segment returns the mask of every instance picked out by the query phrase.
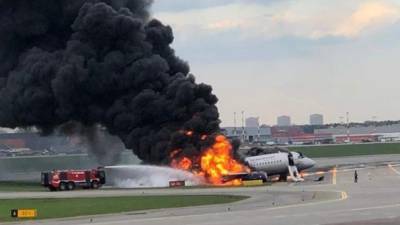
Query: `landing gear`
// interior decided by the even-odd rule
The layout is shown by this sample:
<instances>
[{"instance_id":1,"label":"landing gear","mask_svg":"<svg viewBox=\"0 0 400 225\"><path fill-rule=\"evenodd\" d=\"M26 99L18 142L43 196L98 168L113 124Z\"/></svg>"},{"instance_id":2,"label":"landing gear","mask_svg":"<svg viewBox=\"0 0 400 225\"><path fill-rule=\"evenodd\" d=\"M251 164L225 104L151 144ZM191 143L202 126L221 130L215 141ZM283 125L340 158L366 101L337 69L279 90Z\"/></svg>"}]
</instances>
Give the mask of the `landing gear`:
<instances>
[{"instance_id":1,"label":"landing gear","mask_svg":"<svg viewBox=\"0 0 400 225\"><path fill-rule=\"evenodd\" d=\"M279 181L282 182L286 182L287 180L287 174L280 174L279 177Z\"/></svg>"}]
</instances>

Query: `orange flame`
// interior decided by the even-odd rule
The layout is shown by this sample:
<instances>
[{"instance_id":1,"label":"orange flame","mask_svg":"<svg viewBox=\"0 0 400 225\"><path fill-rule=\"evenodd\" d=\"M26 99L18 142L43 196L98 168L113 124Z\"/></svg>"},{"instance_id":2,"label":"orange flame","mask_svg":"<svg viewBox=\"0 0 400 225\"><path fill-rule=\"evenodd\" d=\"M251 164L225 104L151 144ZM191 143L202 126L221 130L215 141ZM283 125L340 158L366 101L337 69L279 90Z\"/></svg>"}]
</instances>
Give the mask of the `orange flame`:
<instances>
[{"instance_id":1,"label":"orange flame","mask_svg":"<svg viewBox=\"0 0 400 225\"><path fill-rule=\"evenodd\" d=\"M226 137L222 135L218 135L215 139L215 144L206 150L201 158L201 169L205 172L207 180L211 183L217 185L222 185L222 177L230 173L234 173L245 172L246 168L235 160L233 159L232 152L232 147L230 143ZM240 184L240 181L238 184L238 179L228 183L228 184L235 185Z\"/></svg>"},{"instance_id":2,"label":"orange flame","mask_svg":"<svg viewBox=\"0 0 400 225\"><path fill-rule=\"evenodd\" d=\"M233 180L229 182L223 183L223 176L227 175L231 173L249 172L247 167L244 166L233 159L232 146L229 141L226 137L222 135L218 135L215 139L215 143L210 147L204 151L200 157L200 171L191 171L198 176L204 177L210 184L217 185L241 185L241 180L239 179ZM171 167L186 170L197 170L193 168L193 161L187 157L183 157L179 159L173 159L171 163ZM178 149L180 150L175 150L170 153L170 157L173 158L182 150ZM204 134L200 139L205 139L208 137Z\"/></svg>"},{"instance_id":3,"label":"orange flame","mask_svg":"<svg viewBox=\"0 0 400 225\"><path fill-rule=\"evenodd\" d=\"M185 157L181 158L183 159L177 160L172 160L171 165L172 167L177 168L184 170L190 170L192 166L192 162L189 158Z\"/></svg>"},{"instance_id":4,"label":"orange flame","mask_svg":"<svg viewBox=\"0 0 400 225\"><path fill-rule=\"evenodd\" d=\"M170 158L174 158L181 150L182 149L178 149L171 151L170 154L169 153Z\"/></svg>"}]
</instances>

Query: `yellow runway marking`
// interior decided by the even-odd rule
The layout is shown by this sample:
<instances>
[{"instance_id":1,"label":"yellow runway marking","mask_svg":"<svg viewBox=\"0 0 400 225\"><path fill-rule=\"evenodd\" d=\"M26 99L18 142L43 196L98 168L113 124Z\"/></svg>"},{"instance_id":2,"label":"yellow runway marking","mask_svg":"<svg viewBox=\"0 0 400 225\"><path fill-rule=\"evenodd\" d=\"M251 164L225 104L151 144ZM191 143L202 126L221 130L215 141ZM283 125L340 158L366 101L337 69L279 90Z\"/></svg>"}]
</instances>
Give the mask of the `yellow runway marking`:
<instances>
[{"instance_id":1,"label":"yellow runway marking","mask_svg":"<svg viewBox=\"0 0 400 225\"><path fill-rule=\"evenodd\" d=\"M388 166L392 171L398 175L400 175L400 171L396 170L391 164L388 164Z\"/></svg>"},{"instance_id":2,"label":"yellow runway marking","mask_svg":"<svg viewBox=\"0 0 400 225\"><path fill-rule=\"evenodd\" d=\"M335 185L337 184L337 168L335 167L332 171L332 184Z\"/></svg>"},{"instance_id":3,"label":"yellow runway marking","mask_svg":"<svg viewBox=\"0 0 400 225\"><path fill-rule=\"evenodd\" d=\"M341 192L342 200L344 200L348 198L348 197L347 193L343 191Z\"/></svg>"}]
</instances>

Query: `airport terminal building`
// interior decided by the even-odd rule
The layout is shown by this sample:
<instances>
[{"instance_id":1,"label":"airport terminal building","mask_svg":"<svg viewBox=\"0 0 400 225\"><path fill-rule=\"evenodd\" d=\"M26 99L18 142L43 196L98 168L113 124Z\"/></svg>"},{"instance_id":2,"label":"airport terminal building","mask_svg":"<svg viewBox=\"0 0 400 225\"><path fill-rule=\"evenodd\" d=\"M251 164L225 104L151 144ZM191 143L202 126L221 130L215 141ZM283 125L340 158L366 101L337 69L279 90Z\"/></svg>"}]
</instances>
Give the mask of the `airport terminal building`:
<instances>
[{"instance_id":1,"label":"airport terminal building","mask_svg":"<svg viewBox=\"0 0 400 225\"><path fill-rule=\"evenodd\" d=\"M234 127L226 127L222 128L222 131L224 135L231 139L235 139L244 140L245 142L254 143L266 143L270 141L271 141L271 128L268 126L263 126L259 127L246 127L242 128Z\"/></svg>"},{"instance_id":2,"label":"airport terminal building","mask_svg":"<svg viewBox=\"0 0 400 225\"><path fill-rule=\"evenodd\" d=\"M239 139L245 142L252 143L286 145L322 144L338 144L351 142L352 143L375 142L385 142L400 141L400 124L393 124L395 125L373 126L356 126L348 128L344 126L333 127L321 129L315 129L313 133L306 133L301 126L275 126L271 127L267 126L255 127L247 127L243 128L239 127L227 127L223 128L224 135L231 139Z\"/></svg>"},{"instance_id":3,"label":"airport terminal building","mask_svg":"<svg viewBox=\"0 0 400 225\"><path fill-rule=\"evenodd\" d=\"M343 143L347 141L354 142L375 142L375 141L379 142L400 141L400 124L392 124L394 125L376 126L364 126L350 127L348 128L344 126L328 128L324 129L318 129L314 130L314 134L319 135L332 135L335 143Z\"/></svg>"}]
</instances>

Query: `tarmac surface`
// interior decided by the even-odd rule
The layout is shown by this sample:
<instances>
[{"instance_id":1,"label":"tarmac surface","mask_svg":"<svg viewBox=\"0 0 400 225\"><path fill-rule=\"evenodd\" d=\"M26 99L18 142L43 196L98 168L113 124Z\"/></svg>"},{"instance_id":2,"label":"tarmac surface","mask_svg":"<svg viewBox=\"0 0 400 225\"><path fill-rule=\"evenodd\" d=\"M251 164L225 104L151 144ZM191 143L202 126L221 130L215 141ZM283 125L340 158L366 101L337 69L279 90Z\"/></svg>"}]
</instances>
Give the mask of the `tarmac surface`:
<instances>
[{"instance_id":1,"label":"tarmac surface","mask_svg":"<svg viewBox=\"0 0 400 225\"><path fill-rule=\"evenodd\" d=\"M170 209L151 210L136 212L85 217L37 221L30 221L19 224L40 225L88 225L92 224L99 225L163 225L167 224L182 225L244 224L259 225L271 224L332 225L389 225L400 224L400 164L396 162L386 162L377 156L375 160L367 163L361 162L355 165L346 165L326 172L308 174L304 183L275 183L271 186L231 188L209 188L118 190L81 191L69 192L46 192L0 193L0 199L8 198L81 197L140 195L221 194L244 195L252 197L239 202L228 204ZM353 178L355 169L359 175L359 183L354 183ZM324 180L319 182L314 180L324 175Z\"/></svg>"},{"instance_id":2,"label":"tarmac surface","mask_svg":"<svg viewBox=\"0 0 400 225\"><path fill-rule=\"evenodd\" d=\"M386 165L388 161L389 162L400 162L400 154L389 154L385 155L373 155L355 156L341 157L331 158L333 157L325 158L313 158L313 160L315 160L317 164L315 168L322 168L336 166L342 167L346 166L359 165L361 166L366 165Z\"/></svg>"}]
</instances>

